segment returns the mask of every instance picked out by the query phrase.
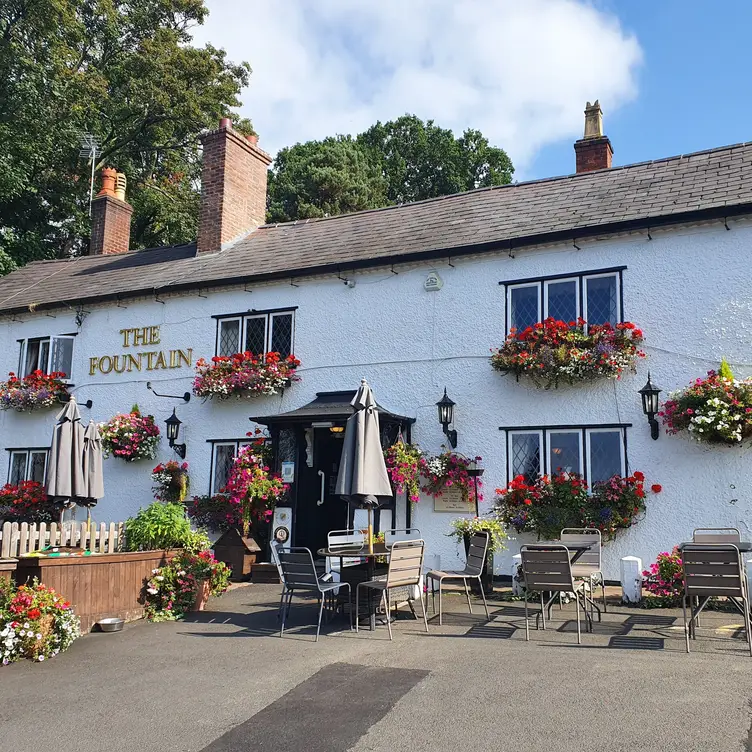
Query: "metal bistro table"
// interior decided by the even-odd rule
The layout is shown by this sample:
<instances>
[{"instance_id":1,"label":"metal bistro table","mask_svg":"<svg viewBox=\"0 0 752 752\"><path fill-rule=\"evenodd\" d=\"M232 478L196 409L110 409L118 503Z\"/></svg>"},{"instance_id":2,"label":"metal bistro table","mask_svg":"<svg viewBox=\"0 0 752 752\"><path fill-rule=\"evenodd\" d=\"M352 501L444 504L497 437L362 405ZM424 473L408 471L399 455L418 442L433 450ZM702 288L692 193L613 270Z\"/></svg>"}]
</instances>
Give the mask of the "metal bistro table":
<instances>
[{"instance_id":1,"label":"metal bistro table","mask_svg":"<svg viewBox=\"0 0 752 752\"><path fill-rule=\"evenodd\" d=\"M332 548L321 548L316 552L320 557L340 558L340 579L346 569L355 569L355 567L343 567L344 559L357 558L365 561L366 567L366 580L371 580L375 578L377 559L382 558L388 559L392 551L382 543L377 543L373 545L373 551L369 551L366 545L362 547L356 545L350 546L345 544ZM376 612L372 588L366 588L370 630L376 630ZM352 583L351 587L354 591L358 583ZM355 614L355 619L359 618L359 614ZM387 613L386 618L390 618Z\"/></svg>"},{"instance_id":2,"label":"metal bistro table","mask_svg":"<svg viewBox=\"0 0 752 752\"><path fill-rule=\"evenodd\" d=\"M586 543L563 543L560 541L543 541L529 546L545 550L546 548L555 547L559 548L563 546L567 548L570 554L570 566L576 563L580 557L598 543L598 540L590 544ZM586 602L590 604L591 608L597 611L599 623L601 620L601 610L592 597L585 592L585 596ZM553 603L556 599L559 593L554 593L544 606L549 617ZM536 616L536 629L541 615L539 612Z\"/></svg>"}]
</instances>

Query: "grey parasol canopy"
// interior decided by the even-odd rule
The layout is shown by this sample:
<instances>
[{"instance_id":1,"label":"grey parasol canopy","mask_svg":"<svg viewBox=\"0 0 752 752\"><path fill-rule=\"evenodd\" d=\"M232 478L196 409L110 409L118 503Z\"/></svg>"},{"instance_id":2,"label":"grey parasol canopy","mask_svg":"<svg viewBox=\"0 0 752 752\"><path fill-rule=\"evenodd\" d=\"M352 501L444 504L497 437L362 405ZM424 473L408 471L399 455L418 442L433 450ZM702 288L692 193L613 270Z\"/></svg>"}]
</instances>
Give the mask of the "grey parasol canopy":
<instances>
[{"instance_id":1,"label":"grey parasol canopy","mask_svg":"<svg viewBox=\"0 0 752 752\"><path fill-rule=\"evenodd\" d=\"M98 427L94 421L90 421L84 433L83 472L86 492L85 496L91 500L98 500L104 496L103 459L102 442Z\"/></svg>"},{"instance_id":2,"label":"grey parasol canopy","mask_svg":"<svg viewBox=\"0 0 752 752\"><path fill-rule=\"evenodd\" d=\"M80 498L85 498L87 494L83 468L84 438L84 431L78 406L74 397L73 396L56 418L58 423L54 426L45 484L48 496L59 501L66 499L74 503Z\"/></svg>"},{"instance_id":3,"label":"grey parasol canopy","mask_svg":"<svg viewBox=\"0 0 752 752\"><path fill-rule=\"evenodd\" d=\"M373 393L367 382L364 378L352 402L355 412L347 419L343 450L335 489L335 493L357 506L371 508L379 505L379 499L391 498L393 494L387 471L380 440L379 418Z\"/></svg>"}]
</instances>

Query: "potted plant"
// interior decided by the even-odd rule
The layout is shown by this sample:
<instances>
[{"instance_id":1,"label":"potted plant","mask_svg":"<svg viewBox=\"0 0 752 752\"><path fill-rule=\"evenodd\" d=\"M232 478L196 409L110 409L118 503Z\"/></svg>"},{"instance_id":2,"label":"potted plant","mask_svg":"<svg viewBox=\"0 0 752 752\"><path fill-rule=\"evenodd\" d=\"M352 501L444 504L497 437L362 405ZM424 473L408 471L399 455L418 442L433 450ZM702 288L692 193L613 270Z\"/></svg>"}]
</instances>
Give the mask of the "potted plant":
<instances>
[{"instance_id":1,"label":"potted plant","mask_svg":"<svg viewBox=\"0 0 752 752\"><path fill-rule=\"evenodd\" d=\"M158 551L183 548L193 550L208 548L208 539L202 531L193 531L183 504L155 501L147 507L140 509L138 513L125 521L125 547L127 551Z\"/></svg>"},{"instance_id":2,"label":"potted plant","mask_svg":"<svg viewBox=\"0 0 752 752\"><path fill-rule=\"evenodd\" d=\"M18 411L30 411L36 408L46 408L67 401L69 397L68 387L63 380L67 375L62 372L54 372L47 374L40 370L36 370L22 378L18 378L13 371L9 373L8 381L0 382L0 409L14 409Z\"/></svg>"},{"instance_id":3,"label":"potted plant","mask_svg":"<svg viewBox=\"0 0 752 752\"><path fill-rule=\"evenodd\" d=\"M278 394L291 383L300 380L295 371L300 365L300 361L292 355L282 358L278 352L270 352L263 355L256 355L250 352L244 352L229 356L214 356L209 364L203 359L197 361L192 393L200 397L226 400L232 397L241 398L252 398L260 396Z\"/></svg>"},{"instance_id":4,"label":"potted plant","mask_svg":"<svg viewBox=\"0 0 752 752\"><path fill-rule=\"evenodd\" d=\"M155 498L160 501L175 502L184 502L190 487L190 480L188 472L189 466L187 462L180 463L174 460L170 460L165 463L161 463L154 468L151 475L152 482L156 484L153 490Z\"/></svg>"},{"instance_id":5,"label":"potted plant","mask_svg":"<svg viewBox=\"0 0 752 752\"><path fill-rule=\"evenodd\" d=\"M519 381L520 376L529 376L537 386L557 387L561 381L572 383L600 378L619 378L625 370L634 371L636 360L646 356L639 348L643 341L643 332L630 322L619 323L614 328L610 324L590 325L583 319L567 322L549 318L521 331L512 329L501 347L493 351L490 362L493 368L503 373L513 373Z\"/></svg>"},{"instance_id":6,"label":"potted plant","mask_svg":"<svg viewBox=\"0 0 752 752\"><path fill-rule=\"evenodd\" d=\"M160 437L160 431L152 415L142 417L138 405L134 405L129 414L119 414L99 425L99 429L102 441L102 446L105 456L115 456L129 462L145 459L154 459Z\"/></svg>"},{"instance_id":7,"label":"potted plant","mask_svg":"<svg viewBox=\"0 0 752 752\"><path fill-rule=\"evenodd\" d=\"M489 536L489 546L481 577L484 590L490 593L493 589L493 557L495 553L506 549L505 542L508 536L501 523L492 517L462 517L451 521L451 530L448 536L454 538L458 543L463 542L466 556L468 555L472 535L479 532L487 532Z\"/></svg>"}]
</instances>

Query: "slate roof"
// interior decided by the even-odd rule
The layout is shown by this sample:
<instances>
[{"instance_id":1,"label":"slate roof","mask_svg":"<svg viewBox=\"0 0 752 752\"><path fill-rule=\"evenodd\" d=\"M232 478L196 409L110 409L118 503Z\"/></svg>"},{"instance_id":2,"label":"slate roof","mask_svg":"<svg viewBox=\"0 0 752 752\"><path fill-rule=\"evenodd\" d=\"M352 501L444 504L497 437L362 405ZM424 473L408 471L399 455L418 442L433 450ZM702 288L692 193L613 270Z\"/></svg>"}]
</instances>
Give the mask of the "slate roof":
<instances>
[{"instance_id":1,"label":"slate roof","mask_svg":"<svg viewBox=\"0 0 752 752\"><path fill-rule=\"evenodd\" d=\"M730 216L752 212L752 142L599 171L478 190L405 205L333 217L260 227L222 252L196 257L195 244L152 249L124 254L32 263L0 279L0 312L7 313L81 302L122 298L157 292L275 279L379 265L553 241L712 216Z\"/></svg>"}]
</instances>

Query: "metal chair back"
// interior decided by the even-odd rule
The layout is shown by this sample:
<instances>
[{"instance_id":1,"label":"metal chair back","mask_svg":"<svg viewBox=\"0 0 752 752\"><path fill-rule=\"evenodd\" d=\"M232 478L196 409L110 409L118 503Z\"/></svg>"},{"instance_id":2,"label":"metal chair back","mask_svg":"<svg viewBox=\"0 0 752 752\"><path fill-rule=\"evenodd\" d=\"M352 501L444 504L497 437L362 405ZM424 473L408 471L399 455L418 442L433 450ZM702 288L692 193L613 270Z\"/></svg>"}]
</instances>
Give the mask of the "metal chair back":
<instances>
[{"instance_id":1,"label":"metal chair back","mask_svg":"<svg viewBox=\"0 0 752 752\"><path fill-rule=\"evenodd\" d=\"M739 529L730 527L728 528L698 528L693 530L693 542L700 544L712 544L739 543L741 540L741 534Z\"/></svg>"},{"instance_id":2,"label":"metal chair back","mask_svg":"<svg viewBox=\"0 0 752 752\"><path fill-rule=\"evenodd\" d=\"M411 527L413 528L406 528L386 530L384 533L384 540L385 546L389 551L397 541L416 540L421 538L421 531L417 528Z\"/></svg>"},{"instance_id":3,"label":"metal chair back","mask_svg":"<svg viewBox=\"0 0 752 752\"><path fill-rule=\"evenodd\" d=\"M360 530L352 529L346 529L344 530L336 530L330 531L327 535L327 548L331 551L339 551L356 553L365 549L366 545L366 534ZM338 557L329 557L326 568L330 571L339 571L341 561L344 567L354 566L362 563L362 558L357 556L349 556L341 559Z\"/></svg>"},{"instance_id":4,"label":"metal chair back","mask_svg":"<svg viewBox=\"0 0 752 752\"><path fill-rule=\"evenodd\" d=\"M560 534L560 540L563 545L572 544L572 545L589 544L593 544L597 540L597 545L592 545L591 548L580 555L577 560L576 566L578 570L591 570L593 573L601 571L601 558L602 538L600 530L589 528L564 528Z\"/></svg>"},{"instance_id":5,"label":"metal chair back","mask_svg":"<svg viewBox=\"0 0 752 752\"><path fill-rule=\"evenodd\" d=\"M575 588L570 561L570 553L565 545L549 545L545 546L525 545L520 548L522 570L526 587L528 591L574 592Z\"/></svg>"},{"instance_id":6,"label":"metal chair back","mask_svg":"<svg viewBox=\"0 0 752 752\"><path fill-rule=\"evenodd\" d=\"M423 561L425 544L423 540L400 541L395 542L391 550L386 582L387 589L418 584L422 575Z\"/></svg>"},{"instance_id":7,"label":"metal chair back","mask_svg":"<svg viewBox=\"0 0 752 752\"><path fill-rule=\"evenodd\" d=\"M472 535L468 550L465 569L463 574L470 576L479 576L482 572L487 556L488 550L490 543L490 534L486 531L480 531Z\"/></svg>"},{"instance_id":8,"label":"metal chair back","mask_svg":"<svg viewBox=\"0 0 752 752\"><path fill-rule=\"evenodd\" d=\"M291 548L289 549L278 549L277 554L282 578L285 585L288 589L299 589L320 590L319 576L316 571L312 553L308 548Z\"/></svg>"},{"instance_id":9,"label":"metal chair back","mask_svg":"<svg viewBox=\"0 0 752 752\"><path fill-rule=\"evenodd\" d=\"M276 541L273 541L270 547L271 557L273 561L277 568L282 584L284 584L284 573L281 566L279 558L279 551L290 550L286 548L285 549L284 545Z\"/></svg>"},{"instance_id":10,"label":"metal chair back","mask_svg":"<svg viewBox=\"0 0 752 752\"><path fill-rule=\"evenodd\" d=\"M741 554L737 547L731 544L722 545L716 544L696 544L683 547L681 554L684 574L685 595L692 597L721 596L742 598L746 600L746 584Z\"/></svg>"}]
</instances>

